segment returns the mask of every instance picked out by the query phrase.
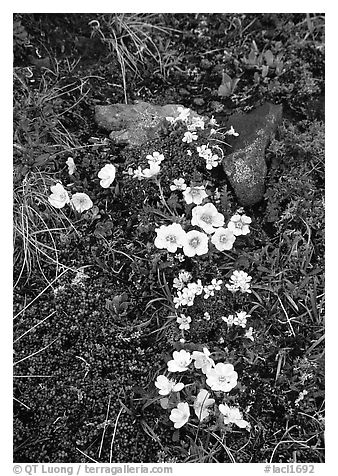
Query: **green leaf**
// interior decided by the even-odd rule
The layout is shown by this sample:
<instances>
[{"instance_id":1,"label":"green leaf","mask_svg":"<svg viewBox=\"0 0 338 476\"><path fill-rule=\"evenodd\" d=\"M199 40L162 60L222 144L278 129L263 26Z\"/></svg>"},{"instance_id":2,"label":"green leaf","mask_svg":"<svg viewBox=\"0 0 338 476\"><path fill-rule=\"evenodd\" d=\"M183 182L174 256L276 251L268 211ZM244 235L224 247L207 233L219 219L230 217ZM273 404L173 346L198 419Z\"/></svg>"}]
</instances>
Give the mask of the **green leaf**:
<instances>
[{"instance_id":1,"label":"green leaf","mask_svg":"<svg viewBox=\"0 0 338 476\"><path fill-rule=\"evenodd\" d=\"M160 400L160 404L163 409L168 409L169 403L169 399L167 398L161 398Z\"/></svg>"}]
</instances>

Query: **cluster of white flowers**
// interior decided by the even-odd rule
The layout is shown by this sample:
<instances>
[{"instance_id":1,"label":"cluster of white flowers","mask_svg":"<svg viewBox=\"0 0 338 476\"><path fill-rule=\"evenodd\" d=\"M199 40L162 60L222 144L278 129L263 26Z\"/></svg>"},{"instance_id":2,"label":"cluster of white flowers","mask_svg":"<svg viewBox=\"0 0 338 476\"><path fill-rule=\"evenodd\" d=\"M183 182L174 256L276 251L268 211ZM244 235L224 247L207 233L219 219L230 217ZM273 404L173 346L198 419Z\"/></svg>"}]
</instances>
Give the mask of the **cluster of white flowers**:
<instances>
[{"instance_id":1,"label":"cluster of white flowers","mask_svg":"<svg viewBox=\"0 0 338 476\"><path fill-rule=\"evenodd\" d=\"M226 284L226 286L230 291L234 293L238 291L240 291L243 293L251 293L250 284L252 277L247 274L246 272L242 271L235 270L230 278L230 284Z\"/></svg>"},{"instance_id":2,"label":"cluster of white flowers","mask_svg":"<svg viewBox=\"0 0 338 476\"><path fill-rule=\"evenodd\" d=\"M175 278L173 286L178 289L177 294L173 300L175 304L175 308L183 306L193 306L195 297L204 294L204 299L214 296L214 292L221 289L222 280L213 279L209 285L203 285L201 280L199 279L195 282L190 282L191 278L190 272L189 275L190 275L188 279L184 281L182 278L183 273L179 273L179 278Z\"/></svg>"},{"instance_id":3,"label":"cluster of white flowers","mask_svg":"<svg viewBox=\"0 0 338 476\"><path fill-rule=\"evenodd\" d=\"M221 163L222 157L216 154L209 148L209 144L205 145L199 146L196 149L198 153L201 158L205 159L206 163L206 167L208 170L212 170L212 168L216 167Z\"/></svg>"},{"instance_id":4,"label":"cluster of white flowers","mask_svg":"<svg viewBox=\"0 0 338 476\"><path fill-rule=\"evenodd\" d=\"M69 191L68 193L59 181L56 185L49 187L52 193L48 198L49 203L54 207L59 209L63 208L67 204L68 204L77 211L81 213L93 207L93 202L87 194L78 192L73 194L70 199Z\"/></svg>"},{"instance_id":5,"label":"cluster of white flowers","mask_svg":"<svg viewBox=\"0 0 338 476\"><path fill-rule=\"evenodd\" d=\"M175 117L169 116L165 119L172 125L180 121L186 124L188 131L194 132L198 129L204 129L205 125L203 118L191 114L191 110L189 108L185 108L181 106L177 106L177 111L178 115Z\"/></svg>"},{"instance_id":6,"label":"cluster of white flowers","mask_svg":"<svg viewBox=\"0 0 338 476\"><path fill-rule=\"evenodd\" d=\"M63 208L66 204L70 204L75 210L81 213L88 210L93 207L93 202L87 194L82 192L77 192L70 197L69 192L66 191L61 182L59 182L50 187L52 193L48 198L49 203L54 207L59 209ZM101 179L100 184L103 188L107 188L112 184L115 179L116 173L116 167L112 164L106 164L98 173L98 177ZM75 163L72 157L68 157L66 164L68 167L68 171L69 175L73 175L76 169Z\"/></svg>"},{"instance_id":7,"label":"cluster of white flowers","mask_svg":"<svg viewBox=\"0 0 338 476\"><path fill-rule=\"evenodd\" d=\"M84 268L82 267L78 269L74 278L72 279L71 284L72 286L76 286L85 287L84 282L84 280L89 278L89 276L84 273Z\"/></svg>"},{"instance_id":8,"label":"cluster of white flowers","mask_svg":"<svg viewBox=\"0 0 338 476\"><path fill-rule=\"evenodd\" d=\"M295 401L295 403L294 401L295 406L299 406L299 404L304 398L308 393L308 391L306 390L304 390L300 392L299 395Z\"/></svg>"},{"instance_id":9,"label":"cluster of white flowers","mask_svg":"<svg viewBox=\"0 0 338 476\"><path fill-rule=\"evenodd\" d=\"M206 377L206 384L211 390L226 393L230 392L237 384L238 375L232 364L226 363L219 363L215 364L208 349L204 346L203 351L194 351L191 353L183 349L182 350L173 352L173 359L167 362L168 372L180 374L190 370L192 363L195 370L200 370ZM211 407L215 405L215 399L210 398L210 391L202 387L194 398L193 396L193 410L200 422L206 419L210 416ZM237 407L230 407L225 403L221 403L218 407L218 412L224 416L224 424L235 424L241 428L251 429L249 423L242 419L242 415ZM155 385L159 390L159 394L165 396L182 390L186 387L183 382L178 382L163 375L158 375ZM188 421L191 415L188 402L179 402L176 408L172 409L169 418L173 423L176 429L183 427Z\"/></svg>"},{"instance_id":10,"label":"cluster of white flowers","mask_svg":"<svg viewBox=\"0 0 338 476\"><path fill-rule=\"evenodd\" d=\"M148 155L146 156L149 166L149 167L142 170L140 166L136 169L129 168L127 174L136 178L140 181L144 179L149 179L159 174L161 169L160 164L164 159L164 155L159 153L155 151L152 155Z\"/></svg>"},{"instance_id":11,"label":"cluster of white flowers","mask_svg":"<svg viewBox=\"0 0 338 476\"><path fill-rule=\"evenodd\" d=\"M157 234L155 241L155 246L161 249L165 249L173 253L177 251L177 247L182 247L184 255L189 257L205 255L208 252L209 235L213 235L210 240L218 251L231 250L238 235L245 235L250 232L248 224L251 223L251 219L245 215L236 214L230 220L226 228L224 228L224 217L212 203L208 202L203 205L197 205L192 210L191 225L199 227L203 232L193 229L186 233L180 224L163 225L159 228L155 230ZM203 199L207 197L204 186L187 187L183 194L187 203L202 203Z\"/></svg>"},{"instance_id":12,"label":"cluster of white flowers","mask_svg":"<svg viewBox=\"0 0 338 476\"><path fill-rule=\"evenodd\" d=\"M192 276L190 272L183 270L179 273L178 278L174 278L173 285L173 287L178 288L176 289L180 290L185 287L185 283L191 282Z\"/></svg>"},{"instance_id":13,"label":"cluster of white flowers","mask_svg":"<svg viewBox=\"0 0 338 476\"><path fill-rule=\"evenodd\" d=\"M251 317L252 316L248 314L244 311L241 311L236 313L236 315L230 315L227 317L223 316L222 319L225 323L226 322L228 327L237 326L241 326L239 327L245 328L247 323L247 319Z\"/></svg>"}]
</instances>

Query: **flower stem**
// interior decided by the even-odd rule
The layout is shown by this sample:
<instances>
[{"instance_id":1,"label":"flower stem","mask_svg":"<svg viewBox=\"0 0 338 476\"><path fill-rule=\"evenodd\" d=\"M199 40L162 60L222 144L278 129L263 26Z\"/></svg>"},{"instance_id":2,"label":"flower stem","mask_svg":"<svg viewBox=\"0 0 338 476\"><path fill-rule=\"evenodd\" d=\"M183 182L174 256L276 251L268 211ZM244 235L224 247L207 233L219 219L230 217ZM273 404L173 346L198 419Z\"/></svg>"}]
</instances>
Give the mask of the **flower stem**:
<instances>
[{"instance_id":1,"label":"flower stem","mask_svg":"<svg viewBox=\"0 0 338 476\"><path fill-rule=\"evenodd\" d=\"M165 199L164 197L163 190L161 186L160 179L156 180L156 183L159 189L160 197L163 204L171 215L176 216L177 214L172 211L167 204Z\"/></svg>"}]
</instances>

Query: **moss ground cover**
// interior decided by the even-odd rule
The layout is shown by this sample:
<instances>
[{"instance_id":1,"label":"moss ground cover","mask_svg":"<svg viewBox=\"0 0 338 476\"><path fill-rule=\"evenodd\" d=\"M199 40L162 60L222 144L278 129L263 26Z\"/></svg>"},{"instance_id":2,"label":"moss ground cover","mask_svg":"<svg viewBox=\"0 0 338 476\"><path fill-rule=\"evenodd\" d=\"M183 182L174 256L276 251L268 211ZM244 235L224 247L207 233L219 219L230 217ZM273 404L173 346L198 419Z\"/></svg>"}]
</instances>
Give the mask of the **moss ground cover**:
<instances>
[{"instance_id":1,"label":"moss ground cover","mask_svg":"<svg viewBox=\"0 0 338 476\"><path fill-rule=\"evenodd\" d=\"M15 462L324 462L324 77L324 15L317 14L190 14L122 15L16 14L14 20L14 455ZM247 112L267 101L284 105L283 123L266 151L268 170L264 200L251 207L241 208L221 166L228 131L219 128L233 112ZM158 104L176 103L184 105L166 134L138 148L118 147L93 123L94 105L125 102L140 99ZM203 125L189 121L189 107L203 117Z\"/></svg>"}]
</instances>

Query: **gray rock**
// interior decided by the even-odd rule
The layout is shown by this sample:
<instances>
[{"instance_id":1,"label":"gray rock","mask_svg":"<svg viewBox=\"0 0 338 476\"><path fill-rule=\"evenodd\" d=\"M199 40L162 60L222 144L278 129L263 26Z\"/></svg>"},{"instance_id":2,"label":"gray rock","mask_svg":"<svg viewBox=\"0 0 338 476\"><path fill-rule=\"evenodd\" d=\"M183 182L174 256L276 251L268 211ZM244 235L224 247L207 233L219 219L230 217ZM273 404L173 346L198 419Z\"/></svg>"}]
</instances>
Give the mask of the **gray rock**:
<instances>
[{"instance_id":1,"label":"gray rock","mask_svg":"<svg viewBox=\"0 0 338 476\"><path fill-rule=\"evenodd\" d=\"M273 137L282 118L282 106L266 103L247 114L235 114L229 118L225 125L227 131L232 126L239 135L238 137L230 136L226 136L226 141L232 148L227 147L226 154L222 162L223 167L239 201L242 206L251 206L259 202L263 197L265 190L265 180L267 172L267 167L265 159L265 151L268 144Z\"/></svg>"},{"instance_id":2,"label":"gray rock","mask_svg":"<svg viewBox=\"0 0 338 476\"><path fill-rule=\"evenodd\" d=\"M162 106L152 104L141 101L137 101L133 104L117 104L95 107L95 120L98 126L110 133L109 138L118 144L123 144L131 146L140 146L146 142L159 137L160 132L164 131L168 128L170 124L165 117L172 117L176 118L179 114L178 107L185 107L178 104L170 104ZM199 117L195 112L191 111L190 117L194 116Z\"/></svg>"}]
</instances>

